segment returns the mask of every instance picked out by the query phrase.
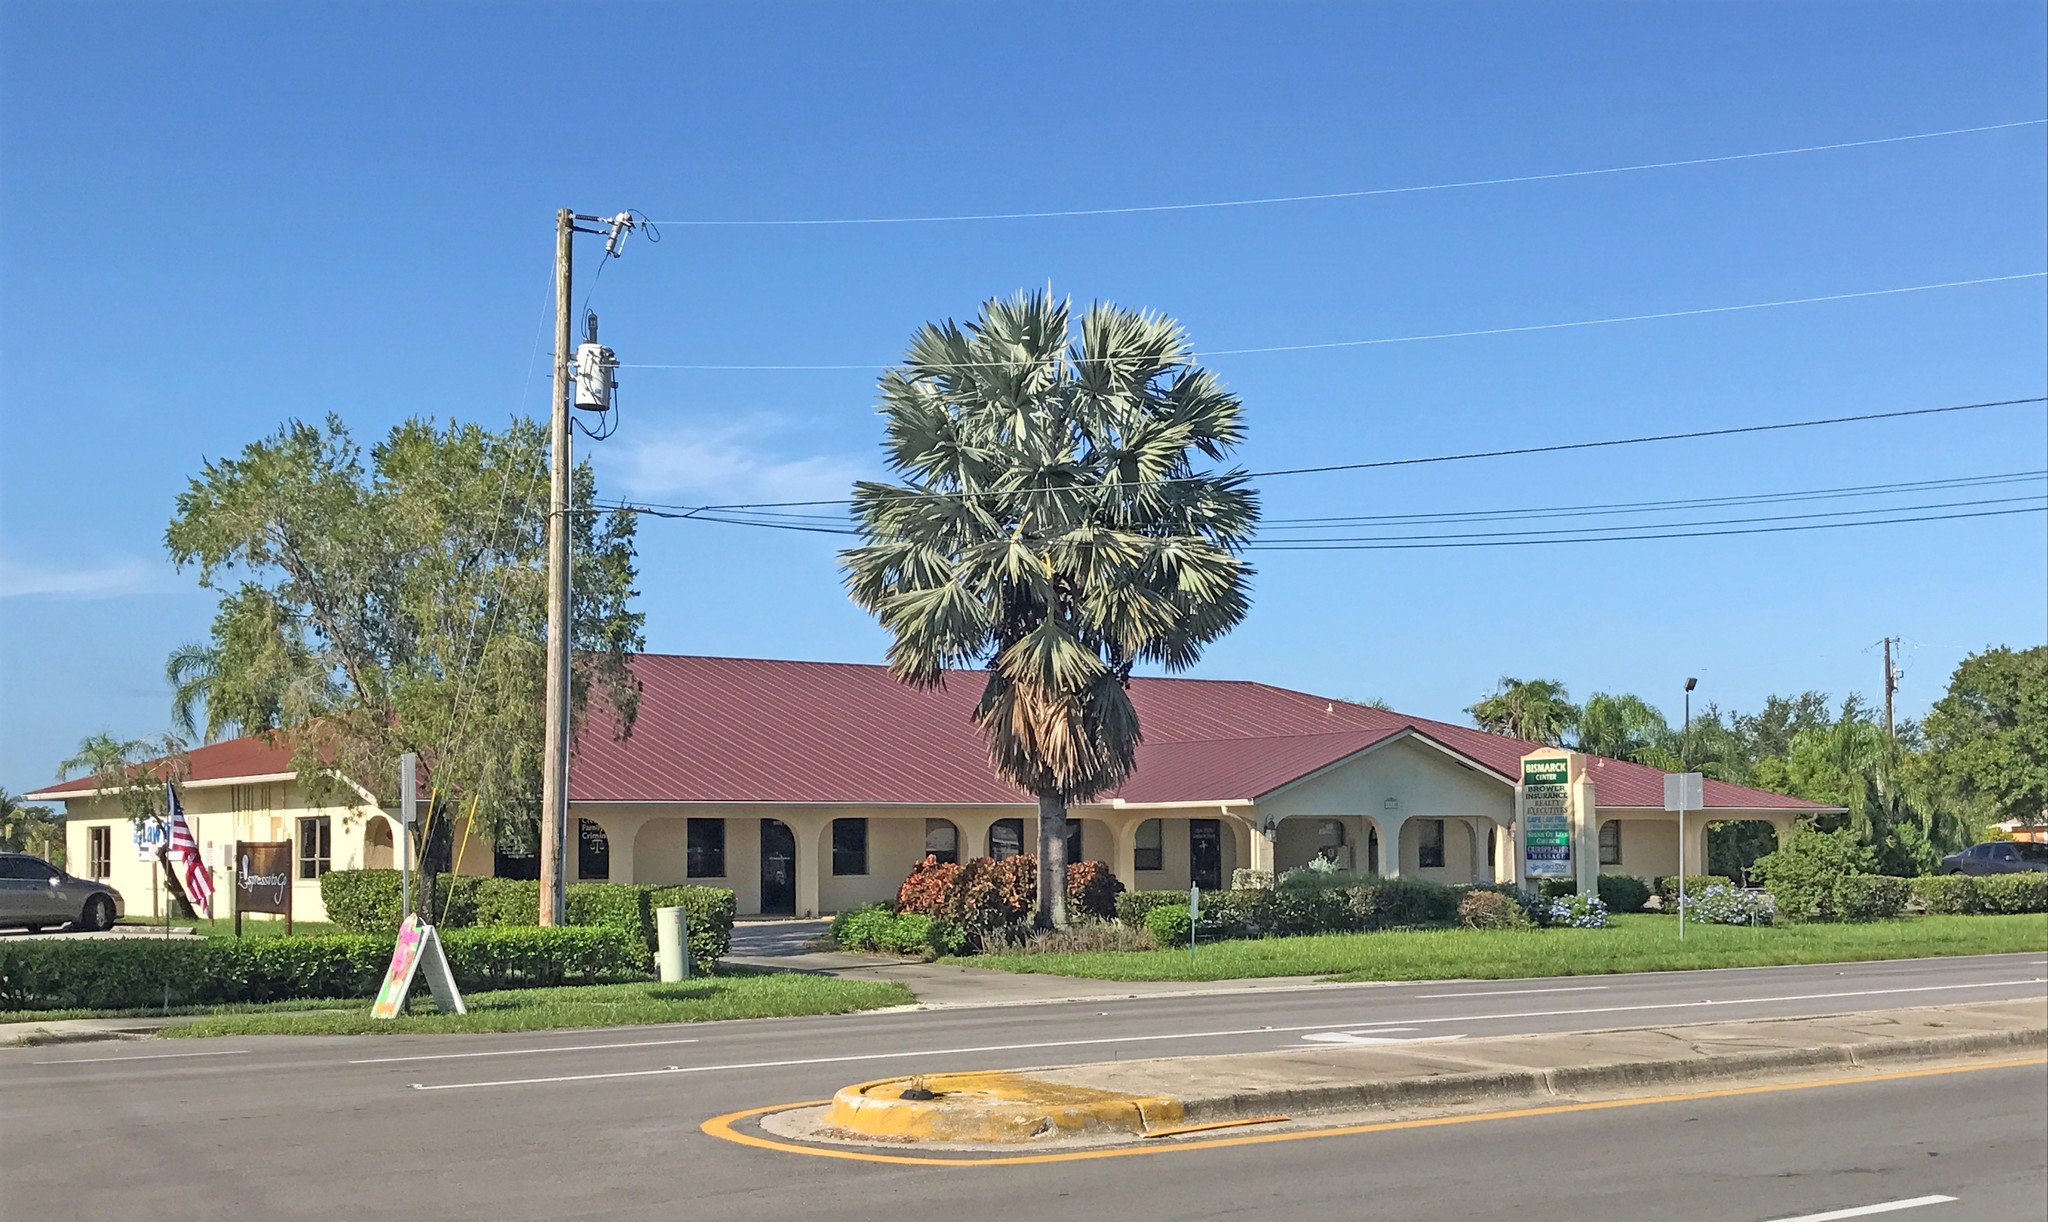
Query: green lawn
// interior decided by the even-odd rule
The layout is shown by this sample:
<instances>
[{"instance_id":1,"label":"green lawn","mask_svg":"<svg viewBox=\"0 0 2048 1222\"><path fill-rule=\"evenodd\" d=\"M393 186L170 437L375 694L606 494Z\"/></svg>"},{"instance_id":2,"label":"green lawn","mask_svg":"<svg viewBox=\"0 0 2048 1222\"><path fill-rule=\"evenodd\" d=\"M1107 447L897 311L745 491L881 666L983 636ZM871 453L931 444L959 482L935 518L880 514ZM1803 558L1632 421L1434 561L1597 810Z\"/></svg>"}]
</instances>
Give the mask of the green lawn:
<instances>
[{"instance_id":1,"label":"green lawn","mask_svg":"<svg viewBox=\"0 0 2048 1222\"><path fill-rule=\"evenodd\" d=\"M895 983L844 980L796 973L761 973L700 977L670 985L652 982L492 991L466 995L467 1015L439 1014L425 994L415 997L408 1013L392 1021L371 1018L369 1000L339 1003L314 1014L278 1012L312 1008L305 1002L284 1002L264 1010L223 1013L166 1029L164 1035L178 1037L263 1034L332 1035L399 1033L468 1033L610 1026L846 1013L913 1003L909 990Z\"/></svg>"},{"instance_id":2,"label":"green lawn","mask_svg":"<svg viewBox=\"0 0 2048 1222\"><path fill-rule=\"evenodd\" d=\"M1521 978L1667 970L1761 966L2048 950L2048 915L1929 916L1860 924L1812 924L1757 928L1689 924L1681 943L1675 918L1640 914L1617 916L1611 928L1525 931L1419 930L1230 941L1197 946L1192 961L1187 950L1165 951L993 955L949 960L967 966L1112 980L1217 980L1273 976L1317 976L1349 981Z\"/></svg>"}]
</instances>

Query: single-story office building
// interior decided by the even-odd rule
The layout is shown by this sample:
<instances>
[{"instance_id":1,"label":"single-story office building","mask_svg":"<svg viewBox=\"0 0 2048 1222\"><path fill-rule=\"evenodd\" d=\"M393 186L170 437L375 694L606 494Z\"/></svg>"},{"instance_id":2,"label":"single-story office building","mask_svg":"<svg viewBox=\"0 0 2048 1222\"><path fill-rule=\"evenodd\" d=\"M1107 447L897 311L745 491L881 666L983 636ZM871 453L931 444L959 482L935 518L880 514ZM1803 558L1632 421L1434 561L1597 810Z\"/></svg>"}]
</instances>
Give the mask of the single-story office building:
<instances>
[{"instance_id":1,"label":"single-story office building","mask_svg":"<svg viewBox=\"0 0 2048 1222\"><path fill-rule=\"evenodd\" d=\"M966 672L936 691L905 688L883 666L642 654L632 664L643 693L631 736L618 738L608 711L594 703L572 760L570 794L577 844L568 864L574 878L655 884L698 883L732 888L742 914L820 915L893 897L905 874L928 853L949 860L1033 851L1036 802L994 775L972 715L983 677ZM1569 870L1586 885L1596 871L1652 877L1678 872L1680 820L1664 808L1664 772L1646 766L1569 752L1477 730L1252 682L1141 677L1130 684L1144 736L1133 775L1119 790L1070 811L1070 858L1104 860L1129 888L1227 887L1236 868L1283 872L1323 855L1355 870L1457 883L1517 881L1526 848L1516 837L1525 759L1558 760L1570 833ZM294 915L320 920L319 875L331 868L392 867L397 815L372 803L308 809L283 747L247 737L191 751L185 808L209 862L226 863L236 839L294 841ZM121 890L131 913L151 912L152 876L114 799L84 777L27 796L66 803L69 860ZM1701 812L1685 821L1687 870L1702 872L1709 821L1764 820L1786 835L1798 819L1830 808L1784 795L1707 780ZM456 868L463 873L512 872L524 868L472 837Z\"/></svg>"}]
</instances>

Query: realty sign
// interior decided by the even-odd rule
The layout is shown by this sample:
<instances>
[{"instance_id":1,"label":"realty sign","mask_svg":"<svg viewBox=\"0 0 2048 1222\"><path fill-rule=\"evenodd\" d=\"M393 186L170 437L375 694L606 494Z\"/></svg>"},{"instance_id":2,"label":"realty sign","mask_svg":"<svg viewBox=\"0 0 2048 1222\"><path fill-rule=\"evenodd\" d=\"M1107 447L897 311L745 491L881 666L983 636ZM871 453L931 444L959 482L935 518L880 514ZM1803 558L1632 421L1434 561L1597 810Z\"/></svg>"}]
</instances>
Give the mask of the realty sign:
<instances>
[{"instance_id":1,"label":"realty sign","mask_svg":"<svg viewBox=\"0 0 2048 1222\"><path fill-rule=\"evenodd\" d=\"M1525 878L1572 877L1572 818L1568 758L1525 759L1522 763L1524 871Z\"/></svg>"}]
</instances>

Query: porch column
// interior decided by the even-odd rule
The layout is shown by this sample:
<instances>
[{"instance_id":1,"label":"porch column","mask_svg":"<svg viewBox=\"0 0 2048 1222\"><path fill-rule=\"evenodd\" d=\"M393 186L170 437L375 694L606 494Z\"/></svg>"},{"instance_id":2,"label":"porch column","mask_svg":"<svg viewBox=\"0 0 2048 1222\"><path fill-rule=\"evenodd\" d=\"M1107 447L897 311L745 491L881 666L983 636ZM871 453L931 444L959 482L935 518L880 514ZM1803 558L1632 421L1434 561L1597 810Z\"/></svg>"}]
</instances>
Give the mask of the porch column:
<instances>
[{"instance_id":1,"label":"porch column","mask_svg":"<svg viewBox=\"0 0 2048 1222\"><path fill-rule=\"evenodd\" d=\"M1516 840L1513 827L1509 825L1494 824L1494 831L1496 860L1495 879L1496 884L1518 884L1520 863L1516 851Z\"/></svg>"},{"instance_id":2,"label":"porch column","mask_svg":"<svg viewBox=\"0 0 2048 1222\"><path fill-rule=\"evenodd\" d=\"M1713 820L1703 812L1686 812L1685 849L1686 873L1691 874L1704 874L1708 872L1708 826Z\"/></svg>"},{"instance_id":3,"label":"porch column","mask_svg":"<svg viewBox=\"0 0 2048 1222\"><path fill-rule=\"evenodd\" d=\"M1113 840L1111 864L1114 875L1128 891L1137 889L1137 881L1135 877L1135 841L1136 831L1142 819L1129 816L1119 816L1103 820L1109 827Z\"/></svg>"},{"instance_id":4,"label":"porch column","mask_svg":"<svg viewBox=\"0 0 2048 1222\"><path fill-rule=\"evenodd\" d=\"M1245 817L1249 833L1248 868L1276 876L1276 839L1267 837L1263 829L1263 820L1256 814Z\"/></svg>"},{"instance_id":5,"label":"porch column","mask_svg":"<svg viewBox=\"0 0 2048 1222\"><path fill-rule=\"evenodd\" d=\"M1798 816L1794 815L1773 816L1769 821L1775 832L1777 847L1783 849L1797 830Z\"/></svg>"},{"instance_id":6,"label":"porch column","mask_svg":"<svg viewBox=\"0 0 2048 1222\"><path fill-rule=\"evenodd\" d=\"M825 864L822 849L822 840L832 820L828 817L817 815L800 815L792 813L781 817L791 830L794 844L795 910L799 917L816 917L821 913L821 881Z\"/></svg>"},{"instance_id":7,"label":"porch column","mask_svg":"<svg viewBox=\"0 0 2048 1222\"><path fill-rule=\"evenodd\" d=\"M1402 858L1401 845L1401 833L1407 817L1403 815L1389 815L1382 817L1376 816L1374 820L1378 828L1381 860L1377 865L1379 875L1388 878L1399 878Z\"/></svg>"},{"instance_id":8,"label":"porch column","mask_svg":"<svg viewBox=\"0 0 2048 1222\"><path fill-rule=\"evenodd\" d=\"M952 817L960 835L959 856L963 864L968 860L988 855L988 831L995 821L994 817L961 813ZM1029 842L1035 846L1035 839Z\"/></svg>"}]
</instances>

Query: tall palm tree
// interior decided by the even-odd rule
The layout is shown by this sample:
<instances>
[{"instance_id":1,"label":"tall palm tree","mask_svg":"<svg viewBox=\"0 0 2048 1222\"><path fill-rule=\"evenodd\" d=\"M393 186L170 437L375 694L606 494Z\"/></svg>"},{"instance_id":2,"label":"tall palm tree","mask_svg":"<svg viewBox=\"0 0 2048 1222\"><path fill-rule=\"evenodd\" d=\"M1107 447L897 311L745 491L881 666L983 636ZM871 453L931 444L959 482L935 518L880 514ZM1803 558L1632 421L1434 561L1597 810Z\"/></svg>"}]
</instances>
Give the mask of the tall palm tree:
<instances>
[{"instance_id":1,"label":"tall palm tree","mask_svg":"<svg viewBox=\"0 0 2048 1222\"><path fill-rule=\"evenodd\" d=\"M1197 364L1181 326L1164 316L1095 304L1070 340L1070 303L1037 293L986 303L975 323L925 325L913 338L905 363L881 377L888 461L902 482L856 484L855 512L864 542L840 555L850 595L894 636L887 659L898 679L915 686L938 687L952 668L987 668L976 716L997 772L1038 799L1038 922L1064 925L1067 807L1115 788L1130 774L1142 730L1126 689L1134 666L1146 662L1181 671L1248 613L1250 568L1238 553L1257 525L1257 500L1241 470L1197 470L1197 459L1220 460L1244 440L1240 400Z\"/></svg>"},{"instance_id":2,"label":"tall palm tree","mask_svg":"<svg viewBox=\"0 0 2048 1222\"><path fill-rule=\"evenodd\" d=\"M172 721L175 728L186 735L204 742L213 742L225 728L219 702L209 698L218 679L220 654L216 647L197 643L188 643L176 647L165 661L165 680L172 688ZM202 709L205 716L203 731L198 716Z\"/></svg>"},{"instance_id":3,"label":"tall palm tree","mask_svg":"<svg viewBox=\"0 0 2048 1222\"><path fill-rule=\"evenodd\" d=\"M1672 771L1684 770L1676 736L1660 711L1635 694L1594 693L1584 704L1576 720L1576 750Z\"/></svg>"},{"instance_id":4,"label":"tall palm tree","mask_svg":"<svg viewBox=\"0 0 2048 1222\"><path fill-rule=\"evenodd\" d=\"M1576 722L1580 710L1569 701L1567 689L1560 681L1548 679L1522 680L1502 675L1494 693L1466 709L1478 725L1487 731L1553 746L1561 745L1566 733Z\"/></svg>"}]
</instances>

